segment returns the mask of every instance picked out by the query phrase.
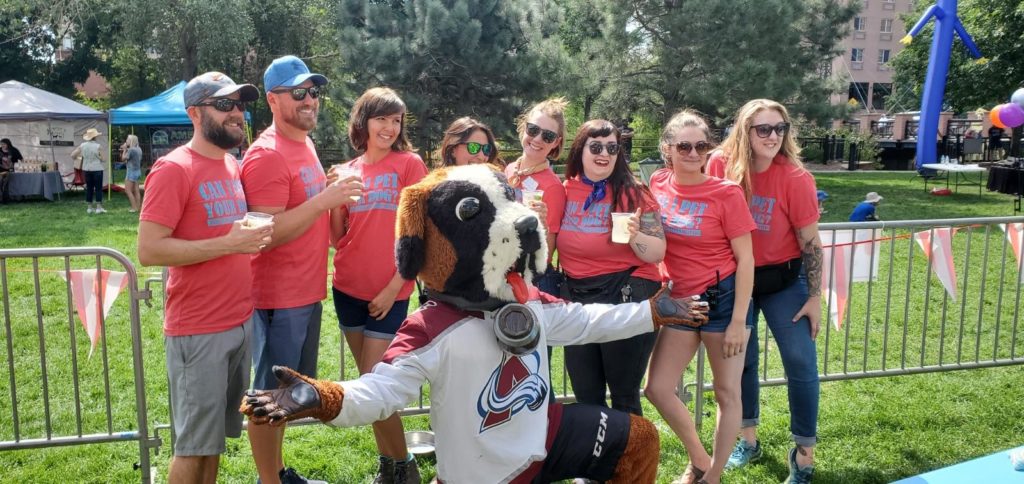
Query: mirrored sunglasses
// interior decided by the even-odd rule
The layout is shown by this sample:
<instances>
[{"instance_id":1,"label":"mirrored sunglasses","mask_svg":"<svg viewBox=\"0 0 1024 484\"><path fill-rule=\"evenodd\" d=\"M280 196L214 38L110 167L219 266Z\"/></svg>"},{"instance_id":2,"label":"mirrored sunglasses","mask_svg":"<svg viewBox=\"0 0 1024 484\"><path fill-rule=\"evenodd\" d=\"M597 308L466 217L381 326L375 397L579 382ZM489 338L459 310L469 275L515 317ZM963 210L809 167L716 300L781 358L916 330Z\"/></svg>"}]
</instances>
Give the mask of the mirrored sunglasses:
<instances>
[{"instance_id":1,"label":"mirrored sunglasses","mask_svg":"<svg viewBox=\"0 0 1024 484\"><path fill-rule=\"evenodd\" d=\"M752 126L752 127L759 138L768 138L773 130L779 137L784 137L790 128L790 124L783 122L775 125L763 124Z\"/></svg>"},{"instance_id":2,"label":"mirrored sunglasses","mask_svg":"<svg viewBox=\"0 0 1024 484\"><path fill-rule=\"evenodd\" d=\"M532 123L526 123L526 134L531 137L537 137L538 135L542 135L542 140L546 143L552 143L558 138L558 134L556 132L542 128Z\"/></svg>"},{"instance_id":3,"label":"mirrored sunglasses","mask_svg":"<svg viewBox=\"0 0 1024 484\"><path fill-rule=\"evenodd\" d=\"M614 142L610 142L603 144L599 142L595 141L588 144L588 148L590 153L594 155L599 155L605 149L609 155L614 156L618 154L620 148L619 144Z\"/></svg>"},{"instance_id":4,"label":"mirrored sunglasses","mask_svg":"<svg viewBox=\"0 0 1024 484\"><path fill-rule=\"evenodd\" d=\"M476 155L482 151L484 155L489 157L493 150L493 145L489 144L483 144L476 142L467 142L465 143L467 151L470 155Z\"/></svg>"},{"instance_id":5,"label":"mirrored sunglasses","mask_svg":"<svg viewBox=\"0 0 1024 484\"><path fill-rule=\"evenodd\" d=\"M237 107L239 110L244 112L246 109L246 103L242 101L226 98L220 98L195 104L197 106L209 106L218 111L228 113L232 111Z\"/></svg>"},{"instance_id":6,"label":"mirrored sunglasses","mask_svg":"<svg viewBox=\"0 0 1024 484\"><path fill-rule=\"evenodd\" d=\"M705 156L713 147L713 145L705 141L700 141L695 143L685 142L680 142L674 145L677 151L681 155L687 155L694 149L699 156Z\"/></svg>"},{"instance_id":7,"label":"mirrored sunglasses","mask_svg":"<svg viewBox=\"0 0 1024 484\"><path fill-rule=\"evenodd\" d=\"M321 87L317 86L306 88L293 88L273 90L270 92L279 94L289 92L293 100L297 101L301 101L306 98L307 94L314 99L318 99L321 93Z\"/></svg>"}]
</instances>

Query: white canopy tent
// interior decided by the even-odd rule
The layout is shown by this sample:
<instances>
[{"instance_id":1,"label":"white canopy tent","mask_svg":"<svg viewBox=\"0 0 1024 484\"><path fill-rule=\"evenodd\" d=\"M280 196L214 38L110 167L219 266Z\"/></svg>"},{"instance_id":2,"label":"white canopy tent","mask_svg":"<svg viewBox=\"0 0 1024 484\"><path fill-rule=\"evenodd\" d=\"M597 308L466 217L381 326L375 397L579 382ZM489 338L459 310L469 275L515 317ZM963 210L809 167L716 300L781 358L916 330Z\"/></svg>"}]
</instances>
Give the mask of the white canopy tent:
<instances>
[{"instance_id":1,"label":"white canopy tent","mask_svg":"<svg viewBox=\"0 0 1024 484\"><path fill-rule=\"evenodd\" d=\"M73 173L73 161L70 155L74 148L82 143L82 134L90 128L96 128L104 135L95 139L102 145L101 153L109 153L109 133L106 120L108 115L67 98L12 80L0 84L0 138L9 138L14 146L18 148L26 159L52 160L63 174ZM109 167L105 172L104 185L109 184L111 171Z\"/></svg>"}]
</instances>

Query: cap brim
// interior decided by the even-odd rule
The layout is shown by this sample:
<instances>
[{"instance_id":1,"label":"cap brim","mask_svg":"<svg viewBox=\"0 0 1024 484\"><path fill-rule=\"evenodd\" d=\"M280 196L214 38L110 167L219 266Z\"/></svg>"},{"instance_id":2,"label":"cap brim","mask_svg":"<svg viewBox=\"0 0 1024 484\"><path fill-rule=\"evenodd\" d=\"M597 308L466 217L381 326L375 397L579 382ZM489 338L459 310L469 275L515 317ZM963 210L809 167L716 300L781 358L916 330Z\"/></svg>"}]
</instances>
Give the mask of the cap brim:
<instances>
[{"instance_id":1,"label":"cap brim","mask_svg":"<svg viewBox=\"0 0 1024 484\"><path fill-rule=\"evenodd\" d=\"M320 86L328 83L328 79L324 76L320 74L310 73L303 73L305 74L300 74L274 87L274 89L284 87L288 88L298 86L311 79L315 86Z\"/></svg>"},{"instance_id":2,"label":"cap brim","mask_svg":"<svg viewBox=\"0 0 1024 484\"><path fill-rule=\"evenodd\" d=\"M239 100L245 102L252 102L257 100L261 97L259 91L253 84L239 84L237 85L225 86L208 97L213 98L225 97L239 91Z\"/></svg>"}]
</instances>

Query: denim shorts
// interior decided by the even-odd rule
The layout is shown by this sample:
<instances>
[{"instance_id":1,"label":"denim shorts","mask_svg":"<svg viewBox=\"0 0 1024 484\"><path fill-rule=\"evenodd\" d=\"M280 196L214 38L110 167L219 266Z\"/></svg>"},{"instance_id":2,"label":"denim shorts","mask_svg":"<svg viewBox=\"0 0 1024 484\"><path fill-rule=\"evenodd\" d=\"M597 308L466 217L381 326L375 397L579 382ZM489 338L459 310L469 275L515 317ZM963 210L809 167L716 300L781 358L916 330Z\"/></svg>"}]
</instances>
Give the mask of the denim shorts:
<instances>
[{"instance_id":1,"label":"denim shorts","mask_svg":"<svg viewBox=\"0 0 1024 484\"><path fill-rule=\"evenodd\" d=\"M370 315L368 308L369 302L348 295L332 287L334 305L342 332L362 332L364 336L369 338L390 340L394 338L395 334L408 315L409 300L396 300L385 318L378 320Z\"/></svg>"},{"instance_id":2,"label":"denim shorts","mask_svg":"<svg viewBox=\"0 0 1024 484\"><path fill-rule=\"evenodd\" d=\"M322 305L319 301L314 303L293 308L269 309L256 309L254 313L253 343L252 356L255 375L252 387L258 390L276 389L279 384L272 370L275 365L285 366L310 377L316 378L320 336Z\"/></svg>"},{"instance_id":3,"label":"denim shorts","mask_svg":"<svg viewBox=\"0 0 1024 484\"><path fill-rule=\"evenodd\" d=\"M731 322L733 309L735 298L735 273L721 280L718 284L719 292L715 308L709 310L708 318L708 322L704 325L698 328L694 328L684 325L669 325L664 327L667 328L686 331L696 331L718 333L724 333ZM706 294L701 294L701 301L707 301ZM751 327L749 318L745 318L747 322L747 327ZM750 310L750 306L748 306L748 315Z\"/></svg>"}]
</instances>

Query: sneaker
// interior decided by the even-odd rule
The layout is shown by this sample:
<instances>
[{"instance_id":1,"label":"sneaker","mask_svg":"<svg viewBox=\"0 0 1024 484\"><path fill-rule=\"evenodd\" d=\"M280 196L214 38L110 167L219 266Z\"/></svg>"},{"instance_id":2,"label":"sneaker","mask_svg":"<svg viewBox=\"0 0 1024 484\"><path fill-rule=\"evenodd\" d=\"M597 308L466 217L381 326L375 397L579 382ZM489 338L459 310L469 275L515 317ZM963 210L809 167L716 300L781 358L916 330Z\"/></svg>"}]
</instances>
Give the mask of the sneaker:
<instances>
[{"instance_id":1,"label":"sneaker","mask_svg":"<svg viewBox=\"0 0 1024 484\"><path fill-rule=\"evenodd\" d=\"M395 484L394 476L395 472L395 461L387 456L379 455L379 465L378 472L375 478L372 482L372 484Z\"/></svg>"},{"instance_id":2,"label":"sneaker","mask_svg":"<svg viewBox=\"0 0 1024 484\"><path fill-rule=\"evenodd\" d=\"M762 449L759 440L755 441L755 445L751 446L742 438L740 438L733 450L724 468L729 469L741 468L752 462L759 460L762 456Z\"/></svg>"},{"instance_id":3,"label":"sneaker","mask_svg":"<svg viewBox=\"0 0 1024 484\"><path fill-rule=\"evenodd\" d=\"M415 458L411 458L410 460L403 462L396 462L395 467L394 480L395 484L421 484L421 478Z\"/></svg>"},{"instance_id":4,"label":"sneaker","mask_svg":"<svg viewBox=\"0 0 1024 484\"><path fill-rule=\"evenodd\" d=\"M327 484L327 481L315 480L311 480L304 477L299 474L292 468L288 467L289 468L282 469L279 473L281 484Z\"/></svg>"},{"instance_id":5,"label":"sneaker","mask_svg":"<svg viewBox=\"0 0 1024 484\"><path fill-rule=\"evenodd\" d=\"M815 466L811 465L804 467L798 467L796 460L796 454L797 450L795 446L789 452L788 459L789 475L784 484L801 484L810 483L812 479Z\"/></svg>"},{"instance_id":6,"label":"sneaker","mask_svg":"<svg viewBox=\"0 0 1024 484\"><path fill-rule=\"evenodd\" d=\"M94 209L92 207L88 207L87 210L87 214L91 214L94 213Z\"/></svg>"},{"instance_id":7,"label":"sneaker","mask_svg":"<svg viewBox=\"0 0 1024 484\"><path fill-rule=\"evenodd\" d=\"M106 213L106 210L101 206L97 206L94 211L96 212L94 213Z\"/></svg>"}]
</instances>

